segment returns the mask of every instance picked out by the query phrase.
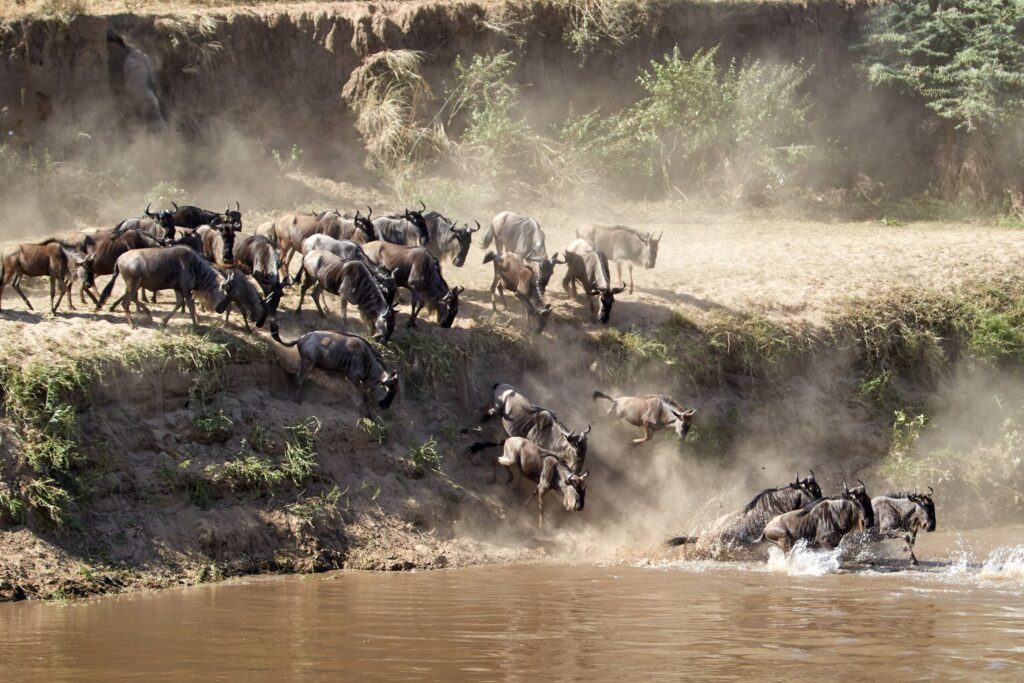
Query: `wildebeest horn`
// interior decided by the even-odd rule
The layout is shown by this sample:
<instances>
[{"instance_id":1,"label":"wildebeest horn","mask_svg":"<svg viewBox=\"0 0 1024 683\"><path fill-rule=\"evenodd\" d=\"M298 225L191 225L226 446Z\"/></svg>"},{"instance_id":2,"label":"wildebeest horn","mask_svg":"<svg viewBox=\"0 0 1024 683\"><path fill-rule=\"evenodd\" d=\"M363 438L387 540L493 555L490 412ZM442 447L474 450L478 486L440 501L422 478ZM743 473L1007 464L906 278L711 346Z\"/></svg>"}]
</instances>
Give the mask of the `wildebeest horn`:
<instances>
[{"instance_id":1,"label":"wildebeest horn","mask_svg":"<svg viewBox=\"0 0 1024 683\"><path fill-rule=\"evenodd\" d=\"M236 199L236 212L237 210L240 214L240 204Z\"/></svg>"},{"instance_id":2,"label":"wildebeest horn","mask_svg":"<svg viewBox=\"0 0 1024 683\"><path fill-rule=\"evenodd\" d=\"M862 480L858 479L858 483L866 490L866 486Z\"/></svg>"},{"instance_id":3,"label":"wildebeest horn","mask_svg":"<svg viewBox=\"0 0 1024 683\"><path fill-rule=\"evenodd\" d=\"M178 206L173 200L171 203L175 210L176 212L179 208Z\"/></svg>"},{"instance_id":4,"label":"wildebeest horn","mask_svg":"<svg viewBox=\"0 0 1024 683\"><path fill-rule=\"evenodd\" d=\"M797 484L799 484L800 480L799 473L798 471L796 472L794 482Z\"/></svg>"},{"instance_id":5,"label":"wildebeest horn","mask_svg":"<svg viewBox=\"0 0 1024 683\"><path fill-rule=\"evenodd\" d=\"M421 207L421 211L426 211L426 207L423 201L421 199L420 201Z\"/></svg>"},{"instance_id":6,"label":"wildebeest horn","mask_svg":"<svg viewBox=\"0 0 1024 683\"><path fill-rule=\"evenodd\" d=\"M929 494L928 494L929 496L933 495L934 491L934 489L930 486L928 486Z\"/></svg>"},{"instance_id":7,"label":"wildebeest horn","mask_svg":"<svg viewBox=\"0 0 1024 683\"><path fill-rule=\"evenodd\" d=\"M475 229L470 229L470 232L475 232L481 229L481 226L478 220L473 221L477 224Z\"/></svg>"},{"instance_id":8,"label":"wildebeest horn","mask_svg":"<svg viewBox=\"0 0 1024 683\"><path fill-rule=\"evenodd\" d=\"M588 422L586 429L582 431L580 435L584 436L590 432L591 430L591 426Z\"/></svg>"},{"instance_id":9,"label":"wildebeest horn","mask_svg":"<svg viewBox=\"0 0 1024 683\"><path fill-rule=\"evenodd\" d=\"M813 469L809 469L810 474L812 479L816 479Z\"/></svg>"},{"instance_id":10,"label":"wildebeest horn","mask_svg":"<svg viewBox=\"0 0 1024 683\"><path fill-rule=\"evenodd\" d=\"M368 210L367 219L371 219L370 218L372 215L372 207L368 206Z\"/></svg>"},{"instance_id":11,"label":"wildebeest horn","mask_svg":"<svg viewBox=\"0 0 1024 683\"><path fill-rule=\"evenodd\" d=\"M846 482L844 481L842 487L843 485L843 493L844 495L848 494L849 490Z\"/></svg>"},{"instance_id":12,"label":"wildebeest horn","mask_svg":"<svg viewBox=\"0 0 1024 683\"><path fill-rule=\"evenodd\" d=\"M147 206L144 212L145 216L153 216L151 215L150 210L151 202L146 204L148 205Z\"/></svg>"}]
</instances>

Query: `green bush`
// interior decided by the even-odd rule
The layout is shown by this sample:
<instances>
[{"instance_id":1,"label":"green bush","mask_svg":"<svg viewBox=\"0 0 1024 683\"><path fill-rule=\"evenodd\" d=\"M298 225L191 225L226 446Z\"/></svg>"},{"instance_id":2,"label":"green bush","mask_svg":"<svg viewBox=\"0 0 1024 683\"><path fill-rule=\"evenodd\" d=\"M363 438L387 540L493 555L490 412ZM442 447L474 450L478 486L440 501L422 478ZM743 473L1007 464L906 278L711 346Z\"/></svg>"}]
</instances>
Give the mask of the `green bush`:
<instances>
[{"instance_id":1,"label":"green bush","mask_svg":"<svg viewBox=\"0 0 1024 683\"><path fill-rule=\"evenodd\" d=\"M284 475L290 478L295 485L300 485L311 477L318 467L316 445L316 434L320 431L321 423L316 417L311 417L298 424L286 428L288 435L285 440L285 446L284 461L281 466Z\"/></svg>"}]
</instances>

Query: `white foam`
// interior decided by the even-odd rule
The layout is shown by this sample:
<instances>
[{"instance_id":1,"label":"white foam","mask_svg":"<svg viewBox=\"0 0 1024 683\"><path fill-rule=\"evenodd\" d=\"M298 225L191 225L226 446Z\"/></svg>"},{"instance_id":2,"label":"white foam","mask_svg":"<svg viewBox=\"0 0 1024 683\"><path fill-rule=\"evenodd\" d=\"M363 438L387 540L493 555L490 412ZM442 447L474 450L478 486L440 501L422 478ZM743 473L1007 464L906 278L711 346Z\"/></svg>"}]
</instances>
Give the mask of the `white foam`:
<instances>
[{"instance_id":1,"label":"white foam","mask_svg":"<svg viewBox=\"0 0 1024 683\"><path fill-rule=\"evenodd\" d=\"M1013 547L1003 547L997 548L991 552L981 568L980 577L984 579L992 579L1018 581L1024 581L1024 545L1018 545Z\"/></svg>"},{"instance_id":2,"label":"white foam","mask_svg":"<svg viewBox=\"0 0 1024 683\"><path fill-rule=\"evenodd\" d=\"M821 576L838 572L841 566L839 549L828 551L810 549L806 541L800 540L791 550L788 555L783 553L778 547L773 546L769 549L768 570L783 573L793 576Z\"/></svg>"}]
</instances>

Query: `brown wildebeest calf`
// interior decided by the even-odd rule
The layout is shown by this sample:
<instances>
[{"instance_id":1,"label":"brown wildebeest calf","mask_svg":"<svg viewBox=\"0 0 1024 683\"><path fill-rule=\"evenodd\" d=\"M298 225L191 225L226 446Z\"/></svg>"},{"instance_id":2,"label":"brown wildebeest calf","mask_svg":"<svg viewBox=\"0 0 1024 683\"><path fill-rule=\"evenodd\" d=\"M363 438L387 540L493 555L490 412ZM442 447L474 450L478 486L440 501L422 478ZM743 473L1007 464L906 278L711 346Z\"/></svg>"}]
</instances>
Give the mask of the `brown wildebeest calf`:
<instances>
[{"instance_id":1,"label":"brown wildebeest calf","mask_svg":"<svg viewBox=\"0 0 1024 683\"><path fill-rule=\"evenodd\" d=\"M643 437L633 440L634 444L646 443L651 438L654 432L665 427L673 427L680 439L684 441L691 426L693 416L698 412L696 408L688 410L670 397L658 395L613 398L599 391L594 391L592 397L594 401L601 399L608 400L612 405L607 413L643 429Z\"/></svg>"},{"instance_id":2,"label":"brown wildebeest calf","mask_svg":"<svg viewBox=\"0 0 1024 683\"><path fill-rule=\"evenodd\" d=\"M530 440L519 437L510 437L502 442L476 442L467 449L467 454L474 454L491 447L503 446L503 453L495 460L495 475L492 479L492 484L496 479L496 469L498 464L506 467L508 475L507 483L511 483L514 477L513 468L519 469L522 477L534 482L538 485L526 502L527 504L537 495L539 508L539 527L543 527L543 497L550 488L563 493L563 505L566 511L580 511L584 509L585 495L585 480L588 475L587 471L575 475L555 453L543 449Z\"/></svg>"},{"instance_id":3,"label":"brown wildebeest calf","mask_svg":"<svg viewBox=\"0 0 1024 683\"><path fill-rule=\"evenodd\" d=\"M494 276L490 289L492 296L492 309L497 311L495 291L500 295L504 306L508 308L504 295L504 290L509 289L523 305L526 310L528 322L532 318L537 318L536 334L542 333L551 313L551 306L544 304L539 291L538 279L534 271L517 255L511 252L500 255L488 250L484 257L484 263L493 262Z\"/></svg>"},{"instance_id":4,"label":"brown wildebeest calf","mask_svg":"<svg viewBox=\"0 0 1024 683\"><path fill-rule=\"evenodd\" d=\"M86 258L67 250L59 240L52 239L39 243L28 243L9 246L0 253L0 302L2 302L3 290L9 284L19 294L30 310L34 310L30 301L20 287L20 282L23 277L49 276L51 312L55 313L65 295L70 291L72 279L72 268L84 263ZM72 299L68 294L69 307L74 310Z\"/></svg>"},{"instance_id":5,"label":"brown wildebeest calf","mask_svg":"<svg viewBox=\"0 0 1024 683\"><path fill-rule=\"evenodd\" d=\"M298 347L299 367L296 373L296 400L301 403L301 388L308 374L316 367L326 371L344 374L360 394L364 411L367 417L371 416L367 400L367 391L378 385L386 391L384 397L378 401L378 407L385 409L389 408L397 392L398 372L389 373L384 366L382 360L370 344L360 336L326 331L309 332L293 342L285 342L280 338L278 326L274 320L270 322L273 340L286 347Z\"/></svg>"}]
</instances>

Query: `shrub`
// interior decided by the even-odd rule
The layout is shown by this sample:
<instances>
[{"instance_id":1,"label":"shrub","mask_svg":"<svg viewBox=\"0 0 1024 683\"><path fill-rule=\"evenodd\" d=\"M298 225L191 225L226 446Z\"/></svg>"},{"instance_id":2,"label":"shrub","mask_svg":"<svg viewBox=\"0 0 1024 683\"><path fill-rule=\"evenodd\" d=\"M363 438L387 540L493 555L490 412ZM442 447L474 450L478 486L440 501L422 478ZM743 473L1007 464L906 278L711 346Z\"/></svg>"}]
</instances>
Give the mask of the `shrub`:
<instances>
[{"instance_id":1,"label":"shrub","mask_svg":"<svg viewBox=\"0 0 1024 683\"><path fill-rule=\"evenodd\" d=\"M442 457L437 448L437 441L432 435L427 441L409 450L408 455L409 461L420 471L428 469L437 472L442 472Z\"/></svg>"},{"instance_id":2,"label":"shrub","mask_svg":"<svg viewBox=\"0 0 1024 683\"><path fill-rule=\"evenodd\" d=\"M379 418L364 418L359 419L357 424L362 429L375 441L380 444L386 443L388 436L388 426Z\"/></svg>"},{"instance_id":3,"label":"shrub","mask_svg":"<svg viewBox=\"0 0 1024 683\"><path fill-rule=\"evenodd\" d=\"M311 417L298 424L286 428L288 435L285 440L285 446L284 461L281 466L283 473L291 479L295 485L299 485L309 479L317 468L316 434L320 431L321 423L316 417Z\"/></svg>"}]
</instances>

